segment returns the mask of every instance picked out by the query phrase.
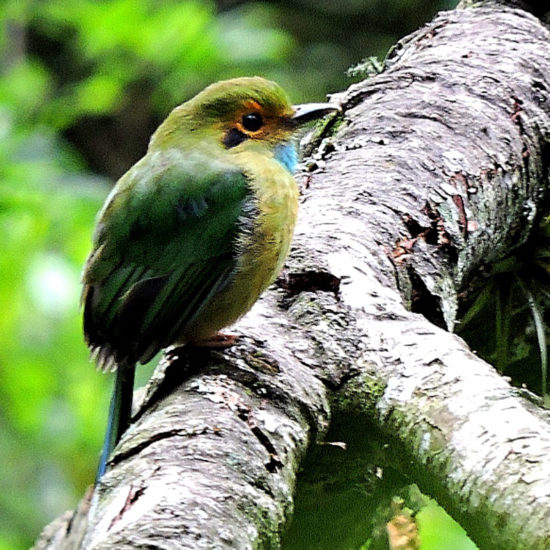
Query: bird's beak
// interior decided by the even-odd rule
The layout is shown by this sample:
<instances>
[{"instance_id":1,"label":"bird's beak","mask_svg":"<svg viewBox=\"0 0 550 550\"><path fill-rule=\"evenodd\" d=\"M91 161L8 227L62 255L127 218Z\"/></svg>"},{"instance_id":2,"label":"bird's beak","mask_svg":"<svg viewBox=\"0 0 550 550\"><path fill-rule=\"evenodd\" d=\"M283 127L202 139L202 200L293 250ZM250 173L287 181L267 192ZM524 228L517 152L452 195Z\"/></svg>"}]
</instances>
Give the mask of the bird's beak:
<instances>
[{"instance_id":1,"label":"bird's beak","mask_svg":"<svg viewBox=\"0 0 550 550\"><path fill-rule=\"evenodd\" d=\"M340 107L336 105L328 103L306 103L308 104L293 105L294 113L291 119L297 126L320 118L332 112L341 111Z\"/></svg>"}]
</instances>

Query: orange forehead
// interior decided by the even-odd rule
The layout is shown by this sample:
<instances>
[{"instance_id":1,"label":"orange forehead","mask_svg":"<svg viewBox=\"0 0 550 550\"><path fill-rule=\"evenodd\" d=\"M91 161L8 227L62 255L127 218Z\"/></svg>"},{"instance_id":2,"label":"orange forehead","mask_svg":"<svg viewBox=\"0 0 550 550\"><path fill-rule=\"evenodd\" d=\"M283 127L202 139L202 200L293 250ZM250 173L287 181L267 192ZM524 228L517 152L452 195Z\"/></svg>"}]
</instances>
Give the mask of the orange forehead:
<instances>
[{"instance_id":1,"label":"orange forehead","mask_svg":"<svg viewBox=\"0 0 550 550\"><path fill-rule=\"evenodd\" d=\"M252 113L256 112L261 114L266 120L274 117L276 118L280 116L287 117L291 117L294 111L290 107L284 112L279 113L273 110L273 107L269 106L265 106L253 99L248 99L242 104L242 108L237 114L237 118L247 113Z\"/></svg>"},{"instance_id":2,"label":"orange forehead","mask_svg":"<svg viewBox=\"0 0 550 550\"><path fill-rule=\"evenodd\" d=\"M256 101L251 99L251 100L246 101L244 105L245 108L248 109L255 111L260 111L262 110L262 106Z\"/></svg>"}]
</instances>

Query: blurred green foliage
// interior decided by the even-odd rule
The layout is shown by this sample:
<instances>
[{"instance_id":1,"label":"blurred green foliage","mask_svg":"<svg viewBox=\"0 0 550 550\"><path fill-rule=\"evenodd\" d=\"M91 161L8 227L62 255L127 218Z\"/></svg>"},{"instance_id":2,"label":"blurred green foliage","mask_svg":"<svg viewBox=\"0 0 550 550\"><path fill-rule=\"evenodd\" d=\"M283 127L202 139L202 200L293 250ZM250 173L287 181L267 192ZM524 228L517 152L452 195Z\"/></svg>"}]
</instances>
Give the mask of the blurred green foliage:
<instances>
[{"instance_id":1,"label":"blurred green foliage","mask_svg":"<svg viewBox=\"0 0 550 550\"><path fill-rule=\"evenodd\" d=\"M419 529L419 536L421 543L420 550L475 550L478 548L467 536L463 528L452 519L435 501L430 499L427 504L419 512L416 517L417 522Z\"/></svg>"},{"instance_id":2,"label":"blurred green foliage","mask_svg":"<svg viewBox=\"0 0 550 550\"><path fill-rule=\"evenodd\" d=\"M21 549L30 546L43 526L63 511L73 507L87 484L92 483L104 428L110 379L95 372L82 339L79 306L79 279L81 267L89 249L94 217L114 180L144 153L149 135L169 110L214 80L246 74L260 74L280 81L295 101L322 100L327 92L340 90L350 84L344 70L370 54L383 57L388 47L440 9L454 6L455 0L412 0L317 2L305 0L289 2L138 0L0 0L2 30L0 37L0 228L3 239L0 258L0 430L0 459L5 466L0 475L0 549Z\"/></svg>"}]
</instances>

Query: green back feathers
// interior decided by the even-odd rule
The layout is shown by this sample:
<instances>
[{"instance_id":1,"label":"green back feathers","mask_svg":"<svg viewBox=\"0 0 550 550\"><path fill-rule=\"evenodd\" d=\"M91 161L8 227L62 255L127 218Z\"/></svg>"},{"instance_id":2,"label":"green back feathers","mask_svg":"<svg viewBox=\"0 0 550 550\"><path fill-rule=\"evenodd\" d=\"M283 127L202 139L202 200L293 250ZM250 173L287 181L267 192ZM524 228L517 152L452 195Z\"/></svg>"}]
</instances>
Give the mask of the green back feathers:
<instances>
[{"instance_id":1,"label":"green back feathers","mask_svg":"<svg viewBox=\"0 0 550 550\"><path fill-rule=\"evenodd\" d=\"M147 155L120 180L100 214L93 249L84 272L85 333L90 347L103 349L101 368L110 368L113 364L146 362L161 349L174 342L212 296L231 281L235 265L235 244L240 225L252 201L245 177L233 167L197 154L170 150Z\"/></svg>"}]
</instances>

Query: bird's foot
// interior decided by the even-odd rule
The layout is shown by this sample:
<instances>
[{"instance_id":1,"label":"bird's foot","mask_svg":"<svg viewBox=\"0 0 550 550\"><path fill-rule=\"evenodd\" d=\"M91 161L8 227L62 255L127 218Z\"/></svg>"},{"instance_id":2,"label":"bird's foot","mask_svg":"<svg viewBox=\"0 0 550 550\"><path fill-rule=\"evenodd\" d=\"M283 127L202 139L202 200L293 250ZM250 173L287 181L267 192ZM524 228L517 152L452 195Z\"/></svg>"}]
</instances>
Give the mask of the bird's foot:
<instances>
[{"instance_id":1,"label":"bird's foot","mask_svg":"<svg viewBox=\"0 0 550 550\"><path fill-rule=\"evenodd\" d=\"M200 347L218 349L225 349L231 347L237 343L238 335L227 333L218 332L213 335L207 338L200 340L192 342L192 345L196 347Z\"/></svg>"}]
</instances>

